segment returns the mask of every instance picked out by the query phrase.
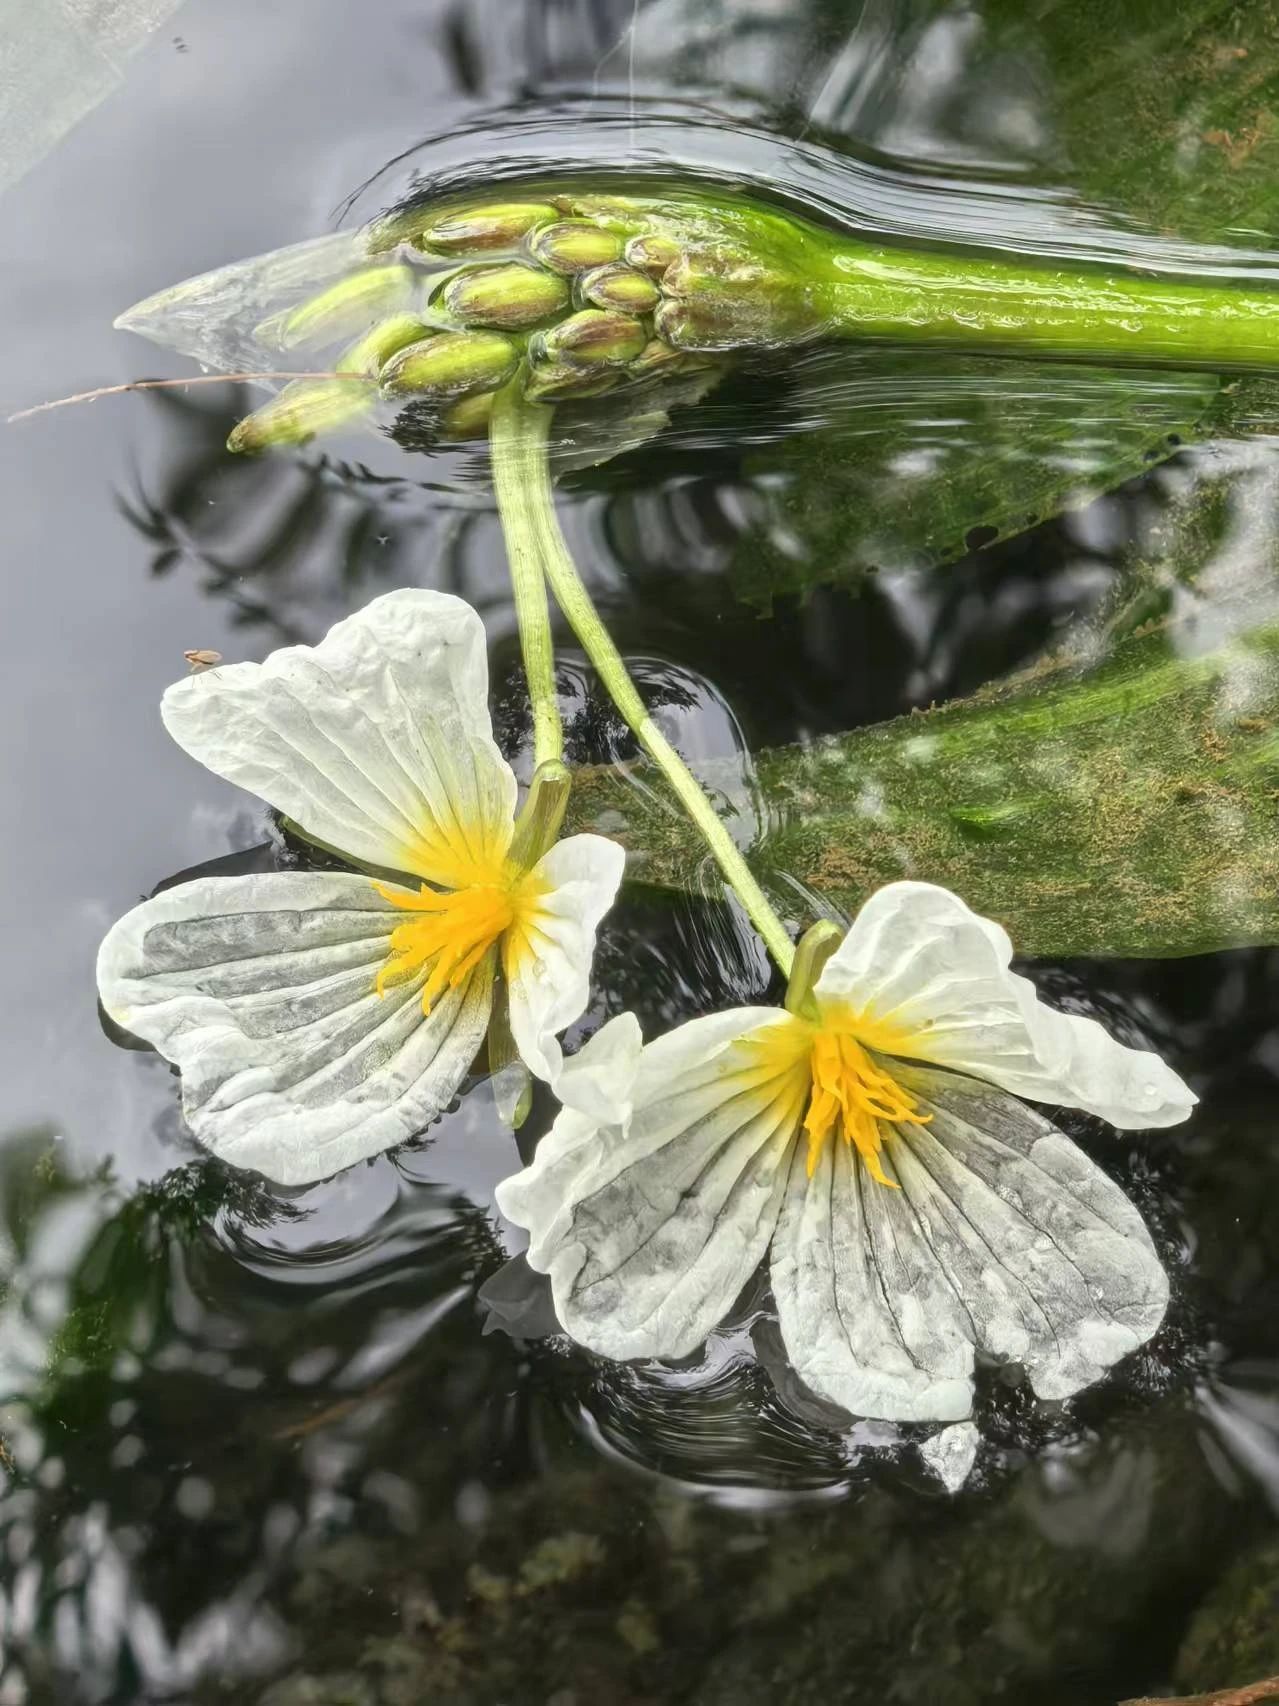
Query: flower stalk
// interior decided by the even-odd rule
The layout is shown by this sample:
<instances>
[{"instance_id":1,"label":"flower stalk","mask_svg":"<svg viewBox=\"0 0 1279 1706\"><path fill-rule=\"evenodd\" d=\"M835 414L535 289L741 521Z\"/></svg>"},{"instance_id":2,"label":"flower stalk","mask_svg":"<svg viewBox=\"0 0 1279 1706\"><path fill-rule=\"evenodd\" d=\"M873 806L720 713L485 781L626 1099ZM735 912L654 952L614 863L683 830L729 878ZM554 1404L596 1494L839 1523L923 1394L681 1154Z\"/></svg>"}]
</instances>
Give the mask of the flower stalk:
<instances>
[{"instance_id":1,"label":"flower stalk","mask_svg":"<svg viewBox=\"0 0 1279 1706\"><path fill-rule=\"evenodd\" d=\"M783 975L790 976L795 951L790 936L693 773L653 721L575 566L556 517L547 450L552 409L524 399L514 384L498 396L490 429L496 494L515 581L524 581L530 560L536 562L600 680L639 744L664 774L676 796L699 829L722 872Z\"/></svg>"},{"instance_id":2,"label":"flower stalk","mask_svg":"<svg viewBox=\"0 0 1279 1706\"><path fill-rule=\"evenodd\" d=\"M538 540L532 529L518 523L525 469L521 449L523 416L526 410L517 385L509 385L495 396L490 426L492 472L496 496L502 519L523 660L533 715L535 766L563 760L563 734L556 687L548 598Z\"/></svg>"}]
</instances>

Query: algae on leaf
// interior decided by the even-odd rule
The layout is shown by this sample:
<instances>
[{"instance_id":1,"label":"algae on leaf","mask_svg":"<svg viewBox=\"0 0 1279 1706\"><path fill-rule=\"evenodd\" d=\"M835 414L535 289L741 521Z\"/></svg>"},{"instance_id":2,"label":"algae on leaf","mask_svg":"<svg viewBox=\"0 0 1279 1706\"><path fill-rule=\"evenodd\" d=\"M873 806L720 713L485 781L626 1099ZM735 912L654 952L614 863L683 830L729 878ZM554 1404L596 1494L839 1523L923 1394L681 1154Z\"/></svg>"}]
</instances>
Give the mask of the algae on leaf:
<instances>
[{"instance_id":1,"label":"algae on leaf","mask_svg":"<svg viewBox=\"0 0 1279 1706\"><path fill-rule=\"evenodd\" d=\"M1167 612L1117 640L1082 629L1067 653L969 697L879 725L754 754L753 805L758 831L747 857L794 924L830 908L851 915L875 886L904 876L941 883L1006 925L1021 951L1031 956L1174 956L1279 941L1279 578L1276 574L1273 477L1269 456L1251 462L1243 455L1172 503L1156 532L1158 548L1130 564L1128 580L1163 600ZM703 890L703 847L655 778L642 769L628 777L605 769L579 772L569 812L579 828L599 827L628 846L631 877L659 888ZM713 792L741 800L741 777L706 766L701 775Z\"/></svg>"},{"instance_id":2,"label":"algae on leaf","mask_svg":"<svg viewBox=\"0 0 1279 1706\"><path fill-rule=\"evenodd\" d=\"M764 516L739 542L728 567L735 595L766 610L776 596L800 594L818 584L852 585L875 570L940 566L1087 502L1172 454L1180 445L1217 431L1223 412L1223 381L1213 374L1145 371L897 350L834 351L802 371L793 411L806 411L817 430L785 436L749 454L745 473L764 502Z\"/></svg>"}]
</instances>

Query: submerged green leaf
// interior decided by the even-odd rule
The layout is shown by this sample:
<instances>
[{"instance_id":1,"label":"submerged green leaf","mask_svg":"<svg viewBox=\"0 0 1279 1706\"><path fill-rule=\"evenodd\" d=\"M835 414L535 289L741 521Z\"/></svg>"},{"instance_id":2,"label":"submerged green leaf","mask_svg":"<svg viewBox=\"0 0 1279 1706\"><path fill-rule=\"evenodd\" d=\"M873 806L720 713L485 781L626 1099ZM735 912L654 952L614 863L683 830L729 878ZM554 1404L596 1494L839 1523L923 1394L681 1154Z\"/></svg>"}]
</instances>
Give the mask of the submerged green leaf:
<instances>
[{"instance_id":1,"label":"submerged green leaf","mask_svg":"<svg viewBox=\"0 0 1279 1706\"><path fill-rule=\"evenodd\" d=\"M728 571L737 596L766 610L776 596L798 595L819 584L852 586L873 571L939 566L1089 501L1169 456L1181 445L1218 430L1223 420L1223 381L1210 374L1122 370L919 352L874 350L829 354L798 376L802 405L822 428L803 436L787 435L750 454L745 469L763 511L733 552Z\"/></svg>"},{"instance_id":2,"label":"submerged green leaf","mask_svg":"<svg viewBox=\"0 0 1279 1706\"><path fill-rule=\"evenodd\" d=\"M1232 383L1227 397L1212 376L1164 375L1162 389L1146 374L1121 368L1089 372L1056 364L955 358L888 351L846 357L848 424L754 451L745 469L761 508L735 550L730 573L741 595L758 604L820 584L850 584L871 568L945 565L973 546L1010 536L1126 482L1186 444L1216 437L1240 406L1261 408L1266 382L1250 378ZM1052 0L1029 8L1020 0L985 0L937 102L936 123L976 148L1023 149L1022 169L1040 184L1065 191L1118 233L1111 249L1120 250L1125 220L1162 240L1164 265L1202 265L1194 245L1230 243L1268 252L1279 237L1279 22L1264 11L1210 0L1136 0L1118 15L1107 0ZM990 92L1014 88L1022 114L1015 143L1002 131L992 143Z\"/></svg>"},{"instance_id":3,"label":"submerged green leaf","mask_svg":"<svg viewBox=\"0 0 1279 1706\"><path fill-rule=\"evenodd\" d=\"M765 829L748 855L754 870L797 925L829 906L851 914L876 886L905 876L943 884L1007 926L1020 951L1033 955L1169 956L1279 940L1279 621L1273 621L1201 657L1178 657L1163 631L1128 642L1105 668L1080 680L1062 670L880 726L756 754L757 799ZM603 769L578 773L570 827L609 832L633 854L631 875L649 885L698 892L705 886L703 848L654 775L644 768L631 778ZM734 777L709 765L701 771L713 793L730 791Z\"/></svg>"},{"instance_id":4,"label":"submerged green leaf","mask_svg":"<svg viewBox=\"0 0 1279 1706\"><path fill-rule=\"evenodd\" d=\"M1239 454L1171 500L1156 536L1162 546L1133 561L1125 584L1138 589L1153 614L1133 627L1130 607L1075 633L1066 653L960 701L805 745L760 750L748 779L735 763L700 767L714 798L736 802L751 864L794 928L831 909L850 915L877 885L907 877L940 882L1007 926L1020 951L1032 955L1174 956L1279 940L1279 568L1274 540L1275 491L1269 444ZM628 847L631 878L661 888L697 893L716 886L699 839L650 770L584 770L577 775L567 827L609 833Z\"/></svg>"}]
</instances>

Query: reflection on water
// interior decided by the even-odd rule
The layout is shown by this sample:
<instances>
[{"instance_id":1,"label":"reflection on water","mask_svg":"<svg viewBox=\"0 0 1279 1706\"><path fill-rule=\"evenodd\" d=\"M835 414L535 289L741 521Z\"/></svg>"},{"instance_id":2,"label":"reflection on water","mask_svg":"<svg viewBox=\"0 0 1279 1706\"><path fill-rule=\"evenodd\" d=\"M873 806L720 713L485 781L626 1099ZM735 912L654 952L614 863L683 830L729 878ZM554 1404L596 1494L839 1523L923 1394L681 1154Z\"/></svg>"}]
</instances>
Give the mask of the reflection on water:
<instances>
[{"instance_id":1,"label":"reflection on water","mask_svg":"<svg viewBox=\"0 0 1279 1706\"><path fill-rule=\"evenodd\" d=\"M1017 1383L987 1379L973 1481L952 1501L917 1453L920 1432L849 1422L788 1382L762 1285L684 1365L606 1366L566 1344L491 1201L518 1154L481 1081L421 1140L306 1191L268 1189L209 1162L184 1133L168 1068L102 1042L92 1009L91 954L105 923L170 870L240 847L263 864L296 856L246 806L161 744L153 703L189 645L245 656L305 640L388 587L428 583L465 595L490 624L497 735L527 774L526 717L500 545L481 456L363 438L249 463L222 450L247 397L210 388L132 398L28 425L9 462L23 652L4 681L23 794L0 1185L0 1705L255 1700L266 1706L559 1706L874 1699L1092 1706L1169 1685L1192 1609L1272 1537L1279 1492L1279 1279L1272 1124L1279 1055L1279 958L1259 950L1182 962L1033 967L1050 997L1162 1049L1204 1097L1192 1126L1123 1140L1079 1121L1072 1129L1141 1207L1175 1275L1169 1322L1144 1353L1069 1406L1035 1405ZM1112 181L1079 113L1096 116L1061 50L1087 7L879 0L536 0L387 5L376 30L364 9L188 4L175 68L157 51L13 206L40 262L7 301L18 406L142 360L103 332L115 311L161 281L377 213L414 188L499 180L552 164L704 173L891 236L1257 275L1272 265L1260 225L1230 214L1235 249L1203 248L1203 202L1166 230ZM714 763L721 808L743 842L759 828L750 750L871 722L974 690L1064 643L1094 649L1169 608L1194 611L1200 646L1248 599L1274 538L1273 412L1243 399L1225 431L1128 482L1221 401L1214 381L847 352L740 375L625 457L563 471L566 530L662 724L695 763ZM629 1005L652 1035L702 1011L776 995L756 942L706 873L697 896L670 904L636 888L602 933L595 1004L569 1042ZM558 672L573 762L630 764L635 750L570 645ZM1188 585L1160 547L1205 496L1207 573ZM999 480L1001 540L968 539L973 492L987 513ZM1184 161L1203 128L1190 110L1166 129L1168 158ZM552 1111L540 1100L519 1144L527 1154ZM95 265L66 265L68 227Z\"/></svg>"}]
</instances>

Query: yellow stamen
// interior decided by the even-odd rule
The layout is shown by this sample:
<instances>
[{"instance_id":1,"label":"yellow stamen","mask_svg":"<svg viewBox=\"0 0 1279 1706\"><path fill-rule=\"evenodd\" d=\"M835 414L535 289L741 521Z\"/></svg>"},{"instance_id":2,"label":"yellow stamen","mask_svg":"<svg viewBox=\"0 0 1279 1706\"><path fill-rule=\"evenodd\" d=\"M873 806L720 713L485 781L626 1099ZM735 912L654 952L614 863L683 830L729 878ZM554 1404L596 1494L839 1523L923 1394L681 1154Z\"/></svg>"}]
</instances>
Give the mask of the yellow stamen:
<instances>
[{"instance_id":1,"label":"yellow stamen","mask_svg":"<svg viewBox=\"0 0 1279 1706\"><path fill-rule=\"evenodd\" d=\"M810 1058L812 1091L803 1126L808 1138L807 1170L813 1175L825 1141L838 1124L844 1142L855 1146L872 1177L881 1184L898 1187L885 1173L879 1156L884 1142L879 1123L925 1125L933 1116L919 1114L917 1100L874 1062L857 1038L846 1031L824 1027L815 1031Z\"/></svg>"},{"instance_id":2,"label":"yellow stamen","mask_svg":"<svg viewBox=\"0 0 1279 1706\"><path fill-rule=\"evenodd\" d=\"M516 919L519 903L517 887L500 882L483 882L443 894L423 885L418 895L374 883L379 893L399 909L423 915L399 925L391 934L389 956L377 975L376 988L378 995L415 977L426 965L431 968L422 991L422 1008L425 1015L445 989L461 985Z\"/></svg>"}]
</instances>

